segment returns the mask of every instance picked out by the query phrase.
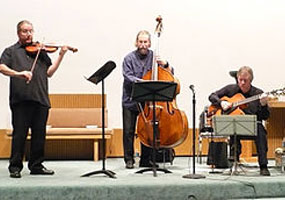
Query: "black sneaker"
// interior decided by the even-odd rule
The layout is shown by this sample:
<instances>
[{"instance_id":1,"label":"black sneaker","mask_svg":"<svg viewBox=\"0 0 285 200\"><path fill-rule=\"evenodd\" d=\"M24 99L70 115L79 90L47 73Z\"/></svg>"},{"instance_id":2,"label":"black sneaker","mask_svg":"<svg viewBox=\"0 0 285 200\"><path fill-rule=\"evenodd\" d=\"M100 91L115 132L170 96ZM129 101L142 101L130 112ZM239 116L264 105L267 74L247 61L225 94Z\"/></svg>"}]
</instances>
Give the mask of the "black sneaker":
<instances>
[{"instance_id":1,"label":"black sneaker","mask_svg":"<svg viewBox=\"0 0 285 200\"><path fill-rule=\"evenodd\" d=\"M133 169L134 167L134 165L132 161L127 161L126 164L125 168L126 167L128 169Z\"/></svg>"},{"instance_id":2,"label":"black sneaker","mask_svg":"<svg viewBox=\"0 0 285 200\"><path fill-rule=\"evenodd\" d=\"M32 169L30 172L31 175L53 175L55 172L53 170L49 170L44 167L43 167L39 169Z\"/></svg>"},{"instance_id":3,"label":"black sneaker","mask_svg":"<svg viewBox=\"0 0 285 200\"><path fill-rule=\"evenodd\" d=\"M13 171L15 172L10 172L10 177L13 178L21 178L21 174L20 171Z\"/></svg>"},{"instance_id":4,"label":"black sneaker","mask_svg":"<svg viewBox=\"0 0 285 200\"><path fill-rule=\"evenodd\" d=\"M268 168L261 168L260 171L260 175L263 176L270 176L270 172L269 172Z\"/></svg>"}]
</instances>

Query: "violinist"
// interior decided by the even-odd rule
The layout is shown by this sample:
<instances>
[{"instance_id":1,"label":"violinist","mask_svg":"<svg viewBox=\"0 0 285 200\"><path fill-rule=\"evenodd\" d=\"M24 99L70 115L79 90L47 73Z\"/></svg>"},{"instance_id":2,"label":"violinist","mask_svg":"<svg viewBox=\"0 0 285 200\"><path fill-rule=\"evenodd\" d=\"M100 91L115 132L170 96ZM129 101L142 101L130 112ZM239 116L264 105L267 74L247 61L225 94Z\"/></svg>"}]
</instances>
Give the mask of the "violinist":
<instances>
[{"instance_id":1,"label":"violinist","mask_svg":"<svg viewBox=\"0 0 285 200\"><path fill-rule=\"evenodd\" d=\"M26 138L30 127L31 131L31 135L30 158L28 162L28 167L30 171L30 174L37 175L54 175L54 170L49 170L42 164L44 160L44 151L46 130L46 126L50 105L48 94L48 77L51 77L57 70L65 54L68 49L66 45L61 47L58 57L53 64L51 60L47 53L47 52L39 50L37 57L37 61L35 62L36 55L26 51L26 47L33 42L34 29L32 23L24 19L17 24L17 30L18 40L16 43L5 49L0 58L0 72L5 75L10 77L10 97L9 102L12 115L12 124L13 130L12 137L12 149L8 167L11 178L21 178L21 171L23 168L23 160ZM30 70L34 62L35 67L34 70Z\"/></svg>"},{"instance_id":2,"label":"violinist","mask_svg":"<svg viewBox=\"0 0 285 200\"><path fill-rule=\"evenodd\" d=\"M136 50L133 51L126 55L123 62L123 78L124 76L123 89L122 105L123 115L123 136L124 158L126 168L130 169L134 168L134 140L137 118L139 111L137 104L131 97L132 86L134 82L143 81L142 78L148 71L152 69L153 55L153 51L149 49L151 46L151 36L148 31L142 30L137 35L135 43ZM151 167L152 165L151 161L152 149L141 144L142 149L139 167ZM166 60L157 57L156 60L159 65L171 71L173 71Z\"/></svg>"}]
</instances>

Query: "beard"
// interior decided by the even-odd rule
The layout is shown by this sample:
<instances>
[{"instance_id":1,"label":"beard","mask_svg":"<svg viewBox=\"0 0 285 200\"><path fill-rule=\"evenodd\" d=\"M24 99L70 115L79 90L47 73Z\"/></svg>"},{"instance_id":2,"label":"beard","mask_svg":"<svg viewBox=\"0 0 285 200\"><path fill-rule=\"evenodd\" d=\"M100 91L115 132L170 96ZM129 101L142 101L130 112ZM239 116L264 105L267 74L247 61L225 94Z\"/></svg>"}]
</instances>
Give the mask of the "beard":
<instances>
[{"instance_id":1,"label":"beard","mask_svg":"<svg viewBox=\"0 0 285 200\"><path fill-rule=\"evenodd\" d=\"M28 45L32 43L33 42L32 39L34 38L31 37L26 38L20 39L20 43L24 45Z\"/></svg>"},{"instance_id":2,"label":"beard","mask_svg":"<svg viewBox=\"0 0 285 200\"><path fill-rule=\"evenodd\" d=\"M147 55L148 53L148 49L146 48L138 48L138 52L142 55Z\"/></svg>"}]
</instances>

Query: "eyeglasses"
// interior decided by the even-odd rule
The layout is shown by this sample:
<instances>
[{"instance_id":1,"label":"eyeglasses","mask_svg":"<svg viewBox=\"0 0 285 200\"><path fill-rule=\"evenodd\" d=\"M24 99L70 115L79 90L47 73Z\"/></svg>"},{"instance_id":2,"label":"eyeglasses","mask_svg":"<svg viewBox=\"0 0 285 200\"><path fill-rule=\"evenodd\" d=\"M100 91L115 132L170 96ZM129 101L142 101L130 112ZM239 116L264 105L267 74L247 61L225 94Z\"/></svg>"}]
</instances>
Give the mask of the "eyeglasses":
<instances>
[{"instance_id":1,"label":"eyeglasses","mask_svg":"<svg viewBox=\"0 0 285 200\"><path fill-rule=\"evenodd\" d=\"M24 29L19 30L24 34L33 34L35 32L33 31L35 30L31 29L32 30Z\"/></svg>"}]
</instances>

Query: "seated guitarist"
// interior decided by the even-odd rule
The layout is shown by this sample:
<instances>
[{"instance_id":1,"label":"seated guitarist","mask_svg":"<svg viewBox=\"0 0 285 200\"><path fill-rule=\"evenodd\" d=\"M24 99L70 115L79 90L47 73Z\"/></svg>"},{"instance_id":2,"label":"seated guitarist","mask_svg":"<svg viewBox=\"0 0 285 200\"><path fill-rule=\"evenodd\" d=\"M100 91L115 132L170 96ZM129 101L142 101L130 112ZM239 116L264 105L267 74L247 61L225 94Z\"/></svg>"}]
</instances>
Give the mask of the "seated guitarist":
<instances>
[{"instance_id":1,"label":"seated guitarist","mask_svg":"<svg viewBox=\"0 0 285 200\"><path fill-rule=\"evenodd\" d=\"M253 72L251 68L246 66L243 66L238 70L237 75L237 83L228 85L213 93L208 97L213 106L215 106L224 112L229 111L228 114L231 114L232 109L234 111L232 98L238 94L238 93L242 94L244 98L248 98L256 95L261 94L257 100L252 101L245 106L242 110L245 114L252 114L257 116L257 135L255 138L254 137L258 155L258 161L260 168L260 175L266 176L270 176L267 166L268 162L267 157L268 146L267 145L267 133L261 121L268 119L270 113L267 104L268 99L267 95L263 94L262 90L251 85L253 78ZM237 143L237 158L238 160L241 153L241 147L240 138L238 138ZM233 145L233 136L230 140L231 151L231 155L235 155L232 150Z\"/></svg>"}]
</instances>

